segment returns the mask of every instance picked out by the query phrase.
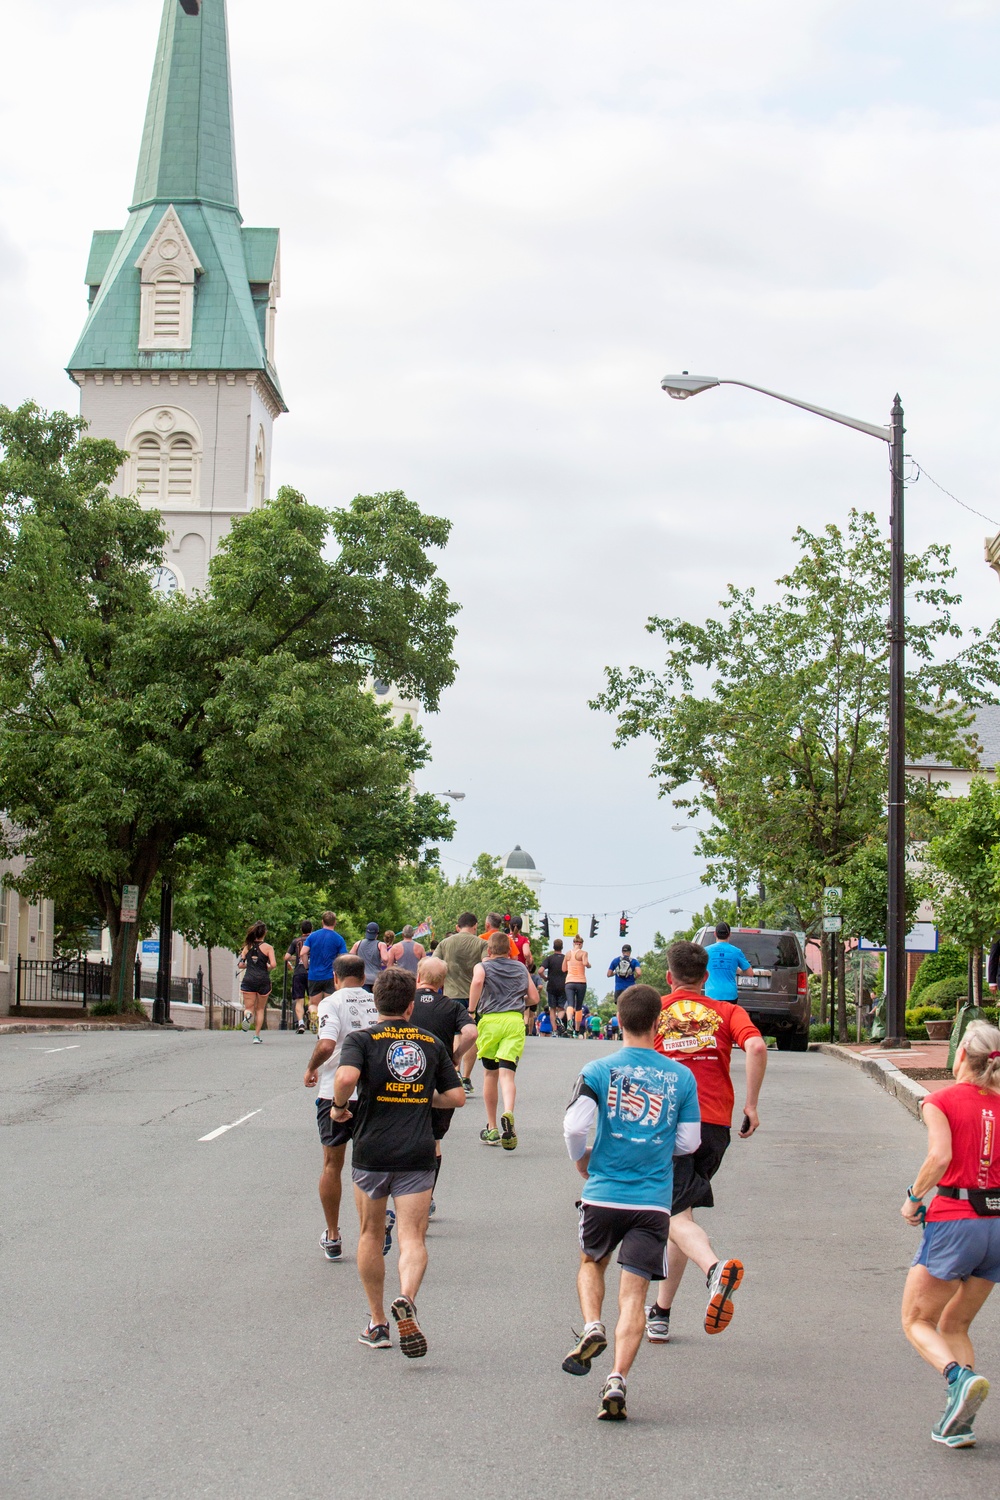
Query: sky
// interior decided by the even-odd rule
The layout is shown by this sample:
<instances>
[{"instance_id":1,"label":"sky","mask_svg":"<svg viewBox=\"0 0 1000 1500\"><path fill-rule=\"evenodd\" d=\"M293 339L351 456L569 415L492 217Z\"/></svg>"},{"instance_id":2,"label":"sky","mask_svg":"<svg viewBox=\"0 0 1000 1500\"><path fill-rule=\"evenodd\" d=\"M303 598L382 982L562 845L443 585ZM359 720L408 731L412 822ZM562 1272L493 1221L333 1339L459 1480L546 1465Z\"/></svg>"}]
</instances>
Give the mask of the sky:
<instances>
[{"instance_id":1,"label":"sky","mask_svg":"<svg viewBox=\"0 0 1000 1500\"><path fill-rule=\"evenodd\" d=\"M621 908L638 951L707 900L693 834L650 779L651 745L612 749L613 723L588 708L608 664L656 666L661 654L643 624L653 614L703 620L731 583L768 595L794 558L793 530L844 520L851 505L888 513L887 453L876 441L740 389L721 388L679 405L662 395L660 376L682 369L751 381L874 422L884 422L897 389L905 402L908 450L942 486L997 524L969 513L923 479L907 490L907 545L951 542L965 626L992 624L1000 605L1000 580L983 563L983 537L1000 528L1000 486L992 445L1000 388L997 289L1000 242L1000 0L716 0L710 7L683 0L422 0L228 0L242 212L245 222L282 228L282 290L276 358L290 412L276 426L272 477L331 507L359 493L398 488L454 526L439 566L459 604L456 683L423 723L435 756L420 786L466 792L443 867L455 875L483 850L529 849L544 876L543 907L601 922L597 952L616 952ZM0 401L77 409L64 367L86 315L83 277L91 229L120 226L130 199L161 0L34 0L4 13L0 146Z\"/></svg>"}]
</instances>

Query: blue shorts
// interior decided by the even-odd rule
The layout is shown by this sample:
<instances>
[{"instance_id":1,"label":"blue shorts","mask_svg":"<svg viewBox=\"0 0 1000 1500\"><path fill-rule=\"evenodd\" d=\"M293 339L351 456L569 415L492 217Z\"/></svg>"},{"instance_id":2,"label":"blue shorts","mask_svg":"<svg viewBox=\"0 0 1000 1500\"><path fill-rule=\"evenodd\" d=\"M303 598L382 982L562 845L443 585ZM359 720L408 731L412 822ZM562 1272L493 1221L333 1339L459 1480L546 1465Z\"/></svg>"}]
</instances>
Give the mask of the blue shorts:
<instances>
[{"instance_id":1,"label":"blue shorts","mask_svg":"<svg viewBox=\"0 0 1000 1500\"><path fill-rule=\"evenodd\" d=\"M932 1277L944 1281L974 1277L1000 1283L1000 1217L929 1222L925 1224L920 1248L912 1264L924 1266Z\"/></svg>"}]
</instances>

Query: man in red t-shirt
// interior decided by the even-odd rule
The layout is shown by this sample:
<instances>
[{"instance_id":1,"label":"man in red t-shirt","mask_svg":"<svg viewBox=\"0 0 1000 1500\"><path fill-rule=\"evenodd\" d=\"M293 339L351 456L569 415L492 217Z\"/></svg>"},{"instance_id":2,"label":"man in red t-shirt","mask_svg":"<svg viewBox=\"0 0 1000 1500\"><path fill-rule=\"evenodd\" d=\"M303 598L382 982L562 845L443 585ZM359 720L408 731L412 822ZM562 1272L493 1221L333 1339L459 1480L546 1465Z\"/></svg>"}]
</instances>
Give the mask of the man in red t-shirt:
<instances>
[{"instance_id":1,"label":"man in red t-shirt","mask_svg":"<svg viewBox=\"0 0 1000 1500\"><path fill-rule=\"evenodd\" d=\"M743 1263L735 1259L722 1260L716 1255L703 1228L693 1220L693 1208L714 1206L711 1182L730 1143L734 1096L730 1073L731 1050L734 1044L746 1052L746 1083L745 1122L739 1138L748 1139L759 1126L757 1103L767 1061L767 1045L743 1007L704 996L709 956L701 945L681 940L669 948L667 981L672 992L663 999L656 1048L670 1058L685 1063L695 1075L702 1121L700 1147L693 1155L675 1160L667 1279L660 1283L657 1296L647 1311L647 1339L655 1343L669 1342L669 1311L690 1258L706 1273L709 1296L705 1317L706 1333L722 1332L732 1319L732 1296L743 1278Z\"/></svg>"}]
</instances>

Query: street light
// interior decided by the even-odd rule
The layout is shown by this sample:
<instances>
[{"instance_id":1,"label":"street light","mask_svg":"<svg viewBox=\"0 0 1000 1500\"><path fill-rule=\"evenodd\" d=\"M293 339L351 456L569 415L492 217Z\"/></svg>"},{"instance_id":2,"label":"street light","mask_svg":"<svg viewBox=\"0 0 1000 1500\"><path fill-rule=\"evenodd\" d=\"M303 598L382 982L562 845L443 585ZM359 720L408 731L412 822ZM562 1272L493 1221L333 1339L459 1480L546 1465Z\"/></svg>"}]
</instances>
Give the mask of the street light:
<instances>
[{"instance_id":1,"label":"street light","mask_svg":"<svg viewBox=\"0 0 1000 1500\"><path fill-rule=\"evenodd\" d=\"M736 385L776 399L881 440L889 446L891 483L890 506L891 551L889 640L890 648L888 803L888 882L886 978L886 1037L883 1047L909 1048L905 1030L905 920L904 685L905 653L904 589L904 557L903 410L898 392L893 401L889 426L871 424L747 382L708 376L691 376L687 371L661 379L661 387L674 399L683 400L719 385Z\"/></svg>"},{"instance_id":2,"label":"street light","mask_svg":"<svg viewBox=\"0 0 1000 1500\"><path fill-rule=\"evenodd\" d=\"M464 800L466 795L465 792L447 791L432 793L431 795L450 798L456 801Z\"/></svg>"}]
</instances>

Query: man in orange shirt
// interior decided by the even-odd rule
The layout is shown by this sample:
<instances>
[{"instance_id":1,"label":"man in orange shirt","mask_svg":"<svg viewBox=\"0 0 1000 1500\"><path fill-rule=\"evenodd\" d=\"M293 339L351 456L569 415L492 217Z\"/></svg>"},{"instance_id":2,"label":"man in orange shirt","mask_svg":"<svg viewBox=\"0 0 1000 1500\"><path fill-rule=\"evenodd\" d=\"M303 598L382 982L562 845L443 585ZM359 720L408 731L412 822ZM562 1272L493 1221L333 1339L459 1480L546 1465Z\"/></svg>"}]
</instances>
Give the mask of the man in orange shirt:
<instances>
[{"instance_id":1,"label":"man in orange shirt","mask_svg":"<svg viewBox=\"0 0 1000 1500\"><path fill-rule=\"evenodd\" d=\"M675 1164L667 1275L647 1313L647 1339L654 1343L668 1343L670 1309L689 1259L695 1261L706 1275L709 1297L703 1326L712 1335L727 1328L733 1313L731 1298L743 1278L743 1265L738 1259L721 1260L714 1251L706 1233L693 1219L693 1208L714 1206L711 1180L721 1163L730 1142L735 1097L729 1069L733 1044L746 1053L746 1100L740 1138L746 1141L759 1127L757 1104L767 1060L767 1046L761 1034L742 1006L704 996L709 957L703 946L682 940L669 948L667 982L672 992L663 998L656 1047L664 1055L686 1064L695 1076L702 1121L701 1146L692 1156L678 1158Z\"/></svg>"}]
</instances>

